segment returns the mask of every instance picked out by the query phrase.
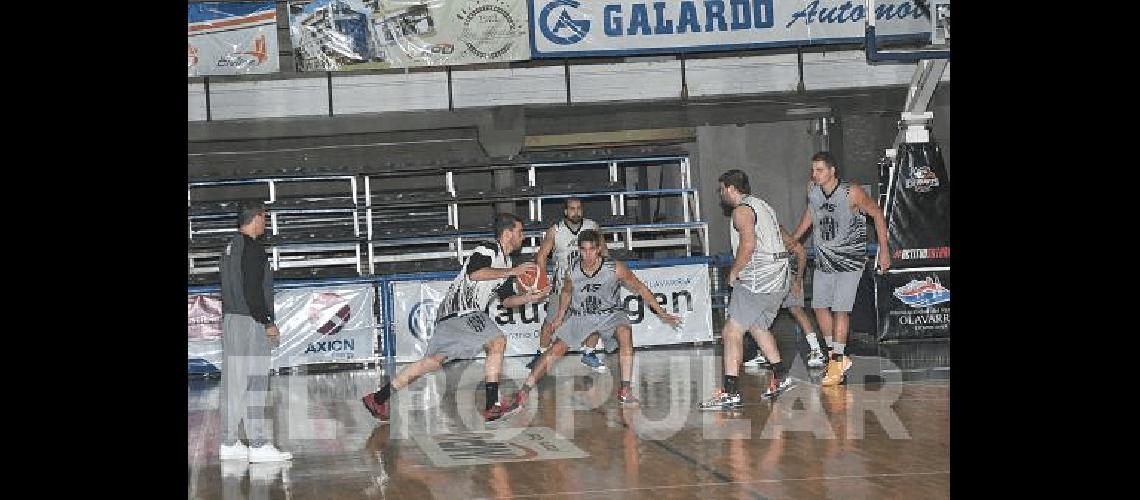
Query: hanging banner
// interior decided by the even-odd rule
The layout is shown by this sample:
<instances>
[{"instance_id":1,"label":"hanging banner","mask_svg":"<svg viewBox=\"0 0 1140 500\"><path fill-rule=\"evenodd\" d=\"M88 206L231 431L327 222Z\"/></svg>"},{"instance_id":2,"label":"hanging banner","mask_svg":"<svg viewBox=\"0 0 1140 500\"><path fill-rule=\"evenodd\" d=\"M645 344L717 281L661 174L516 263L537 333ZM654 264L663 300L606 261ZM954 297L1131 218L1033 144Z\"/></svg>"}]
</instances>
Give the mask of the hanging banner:
<instances>
[{"instance_id":1,"label":"hanging banner","mask_svg":"<svg viewBox=\"0 0 1140 500\"><path fill-rule=\"evenodd\" d=\"M908 272L888 273L877 278L878 287L877 294L880 326L879 330L880 340L893 340L935 338L948 338L950 334L950 269Z\"/></svg>"},{"instance_id":2,"label":"hanging banner","mask_svg":"<svg viewBox=\"0 0 1140 500\"><path fill-rule=\"evenodd\" d=\"M632 325L635 346L659 345L712 340L711 303L707 264L637 269L633 270L634 274L647 285L665 310L683 317L683 326L675 328L661 321L643 301L641 297L624 288L622 300ZM437 305L441 302L449 286L450 281L403 281L392 283L393 309L393 331L396 347L396 362L408 362L421 359L434 329ZM537 348L542 323L547 313L545 303L508 308L500 305L492 308L491 315L507 337L507 356L533 355Z\"/></svg>"},{"instance_id":3,"label":"hanging banner","mask_svg":"<svg viewBox=\"0 0 1140 500\"><path fill-rule=\"evenodd\" d=\"M188 372L193 373L207 373L220 371L222 356L222 308L220 295L204 294L188 295Z\"/></svg>"},{"instance_id":4,"label":"hanging banner","mask_svg":"<svg viewBox=\"0 0 1140 500\"><path fill-rule=\"evenodd\" d=\"M934 141L926 143L900 144L897 150L897 164L889 184L890 192L885 209L888 221L889 244L892 251L892 268L899 269L950 265L950 182L942 157L941 150Z\"/></svg>"},{"instance_id":5,"label":"hanging banner","mask_svg":"<svg viewBox=\"0 0 1140 500\"><path fill-rule=\"evenodd\" d=\"M725 50L840 43L863 43L865 36L866 4L860 0L709 0L653 1L619 0L594 1L578 0L528 0L530 11L530 35L532 58L549 58L607 56ZM876 3L876 30L880 43L899 39L930 40L931 22L926 2L888 0Z\"/></svg>"},{"instance_id":6,"label":"hanging banner","mask_svg":"<svg viewBox=\"0 0 1140 500\"><path fill-rule=\"evenodd\" d=\"M311 2L295 1L290 3L290 26L298 71L320 71L456 65L525 60L529 58L527 10L522 0L316 0Z\"/></svg>"},{"instance_id":7,"label":"hanging banner","mask_svg":"<svg viewBox=\"0 0 1140 500\"><path fill-rule=\"evenodd\" d=\"M849 317L849 332L869 333L877 331L877 312L875 300L875 288L879 276L873 263L869 262L865 266L857 286L855 298Z\"/></svg>"},{"instance_id":8,"label":"hanging banner","mask_svg":"<svg viewBox=\"0 0 1140 500\"><path fill-rule=\"evenodd\" d=\"M273 351L273 368L319 363L375 359L375 342L377 333L374 309L375 299L374 286L367 284L276 291L274 302L276 323L280 331L280 344Z\"/></svg>"},{"instance_id":9,"label":"hanging banner","mask_svg":"<svg viewBox=\"0 0 1140 500\"><path fill-rule=\"evenodd\" d=\"M276 9L275 2L201 2L188 4L188 76L232 75L239 74L258 74L276 72L279 68Z\"/></svg>"},{"instance_id":10,"label":"hanging banner","mask_svg":"<svg viewBox=\"0 0 1140 500\"><path fill-rule=\"evenodd\" d=\"M220 296L211 294L188 295L188 341L199 341L220 340L222 336L222 305Z\"/></svg>"}]
</instances>

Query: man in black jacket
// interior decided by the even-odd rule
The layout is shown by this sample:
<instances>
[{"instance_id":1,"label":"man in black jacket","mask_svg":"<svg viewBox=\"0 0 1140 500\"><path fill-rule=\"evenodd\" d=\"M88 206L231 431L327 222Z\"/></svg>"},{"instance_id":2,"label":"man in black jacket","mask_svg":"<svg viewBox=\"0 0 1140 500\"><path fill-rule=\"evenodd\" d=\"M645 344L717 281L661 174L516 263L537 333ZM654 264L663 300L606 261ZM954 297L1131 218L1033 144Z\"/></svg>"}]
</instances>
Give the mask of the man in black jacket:
<instances>
[{"instance_id":1,"label":"man in black jacket","mask_svg":"<svg viewBox=\"0 0 1140 500\"><path fill-rule=\"evenodd\" d=\"M257 240L265 231L266 219L265 207L259 202L242 205L239 211L239 233L232 238L223 251L219 264L222 296L224 361L223 365L221 421L223 425L219 455L221 460L247 460L252 463L290 460L293 454L279 450L270 442L272 434L265 417L271 355L271 348L279 341L279 331L274 322L272 273L263 245ZM238 439L238 426L243 420L249 443L248 447Z\"/></svg>"}]
</instances>

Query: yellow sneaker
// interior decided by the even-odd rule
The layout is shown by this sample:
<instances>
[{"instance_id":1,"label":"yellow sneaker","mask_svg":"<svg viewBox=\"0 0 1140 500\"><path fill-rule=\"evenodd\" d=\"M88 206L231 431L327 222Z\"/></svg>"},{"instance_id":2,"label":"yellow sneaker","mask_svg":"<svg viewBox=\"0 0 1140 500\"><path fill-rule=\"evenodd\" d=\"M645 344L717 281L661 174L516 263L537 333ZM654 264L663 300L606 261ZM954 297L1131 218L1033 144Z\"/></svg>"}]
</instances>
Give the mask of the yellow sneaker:
<instances>
[{"instance_id":1,"label":"yellow sneaker","mask_svg":"<svg viewBox=\"0 0 1140 500\"><path fill-rule=\"evenodd\" d=\"M849 356L843 355L837 360L834 356L829 362L826 368L826 372L821 381L821 386L832 386L842 384L846 382L846 373L854 365Z\"/></svg>"}]
</instances>

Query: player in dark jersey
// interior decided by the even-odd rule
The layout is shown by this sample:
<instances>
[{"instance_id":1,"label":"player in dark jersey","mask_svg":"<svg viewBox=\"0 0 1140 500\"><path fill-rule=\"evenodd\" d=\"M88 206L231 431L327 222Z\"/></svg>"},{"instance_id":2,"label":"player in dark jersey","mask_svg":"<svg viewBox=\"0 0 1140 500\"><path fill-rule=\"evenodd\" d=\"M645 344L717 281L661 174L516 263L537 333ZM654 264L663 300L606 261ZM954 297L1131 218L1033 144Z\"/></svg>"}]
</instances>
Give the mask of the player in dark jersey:
<instances>
[{"instance_id":1,"label":"player in dark jersey","mask_svg":"<svg viewBox=\"0 0 1140 500\"><path fill-rule=\"evenodd\" d=\"M508 308L545 299L550 292L550 287L514 296L513 281L507 278L538 270L534 262L526 262L514 267L510 255L521 246L523 239L523 227L520 219L511 214L499 214L495 224L497 242L480 244L464 263L463 268L452 282L443 301L438 309L433 334L427 345L424 358L401 369L391 381L378 391L364 396L363 403L372 415L382 421L388 421L390 412L389 399L393 391L400 390L422 375L437 370L450 359L470 358L486 348L488 354L485 366L486 408L482 414L487 422L497 420L505 413L498 396L498 385L506 343L506 337L489 315L490 308L498 301Z\"/></svg>"}]
</instances>

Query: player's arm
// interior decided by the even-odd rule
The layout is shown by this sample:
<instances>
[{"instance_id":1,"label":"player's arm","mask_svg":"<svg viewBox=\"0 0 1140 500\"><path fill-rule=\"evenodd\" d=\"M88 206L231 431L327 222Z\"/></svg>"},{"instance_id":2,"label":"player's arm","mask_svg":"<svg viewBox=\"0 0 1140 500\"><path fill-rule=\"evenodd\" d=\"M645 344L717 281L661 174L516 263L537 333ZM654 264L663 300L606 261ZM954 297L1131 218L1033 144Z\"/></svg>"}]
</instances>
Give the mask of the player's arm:
<instances>
[{"instance_id":1,"label":"player's arm","mask_svg":"<svg viewBox=\"0 0 1140 500\"><path fill-rule=\"evenodd\" d=\"M542 242L536 254L535 261L539 269L547 269L547 261L552 251L555 238L555 229L552 225L544 234Z\"/></svg>"},{"instance_id":2,"label":"player's arm","mask_svg":"<svg viewBox=\"0 0 1140 500\"><path fill-rule=\"evenodd\" d=\"M480 251L478 247L469 259L467 266L467 273L470 280L477 281L486 281L514 277L538 269L535 263L531 262L524 262L512 268L497 268L491 266L491 256Z\"/></svg>"},{"instance_id":3,"label":"player's arm","mask_svg":"<svg viewBox=\"0 0 1140 500\"><path fill-rule=\"evenodd\" d=\"M512 279L502 284L497 291L503 305L507 307L514 307L537 301L543 300L550 294L550 287L528 291L522 294L514 294Z\"/></svg>"},{"instance_id":4,"label":"player's arm","mask_svg":"<svg viewBox=\"0 0 1140 500\"><path fill-rule=\"evenodd\" d=\"M849 198L853 204L871 216L874 222L878 241L878 261L880 273L886 272L890 267L891 261L886 221L882 211L878 205L867 193L862 187L856 184L852 184L849 193Z\"/></svg>"},{"instance_id":5,"label":"player's arm","mask_svg":"<svg viewBox=\"0 0 1140 500\"><path fill-rule=\"evenodd\" d=\"M554 316L548 325L549 328L556 329L562 324L569 307L574 287L569 272L566 272L563 279L562 287L560 291L559 309L556 311Z\"/></svg>"},{"instance_id":6,"label":"player's arm","mask_svg":"<svg viewBox=\"0 0 1140 500\"><path fill-rule=\"evenodd\" d=\"M796 241L787 233L781 224L780 231L786 248L795 255L796 261L796 272L793 276L793 287L798 287L797 290L802 290L803 277L806 272L806 251L803 245Z\"/></svg>"},{"instance_id":7,"label":"player's arm","mask_svg":"<svg viewBox=\"0 0 1140 500\"><path fill-rule=\"evenodd\" d=\"M795 231L791 236L792 239L798 242L802 239L812 224L812 220L810 212L810 202L806 200L805 209L798 225ZM808 186L809 192L812 185L809 181Z\"/></svg>"},{"instance_id":8,"label":"player's arm","mask_svg":"<svg viewBox=\"0 0 1140 500\"><path fill-rule=\"evenodd\" d=\"M662 308L653 295L650 289L621 261L615 261L616 276L626 288L633 291L639 295L647 306L662 320L676 327L680 322L680 317L669 313Z\"/></svg>"},{"instance_id":9,"label":"player's arm","mask_svg":"<svg viewBox=\"0 0 1140 500\"><path fill-rule=\"evenodd\" d=\"M750 206L742 204L733 209L732 216L733 224L739 234L739 242L734 262L728 274L728 285L733 286L740 271L742 271L749 261L756 247L755 214Z\"/></svg>"}]
</instances>

